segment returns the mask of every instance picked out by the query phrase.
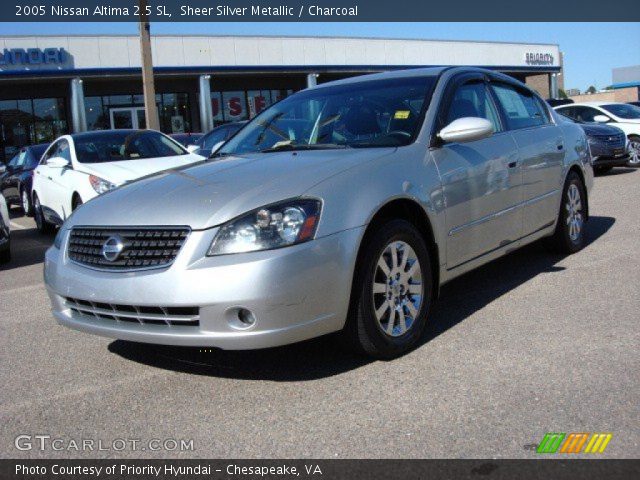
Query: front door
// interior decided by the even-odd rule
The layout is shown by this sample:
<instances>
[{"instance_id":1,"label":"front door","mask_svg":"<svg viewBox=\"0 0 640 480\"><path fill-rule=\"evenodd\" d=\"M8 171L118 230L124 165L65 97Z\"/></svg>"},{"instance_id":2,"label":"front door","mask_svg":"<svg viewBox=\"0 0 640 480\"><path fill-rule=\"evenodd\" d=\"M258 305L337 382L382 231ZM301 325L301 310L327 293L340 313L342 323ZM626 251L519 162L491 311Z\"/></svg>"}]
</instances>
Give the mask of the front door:
<instances>
[{"instance_id":1,"label":"front door","mask_svg":"<svg viewBox=\"0 0 640 480\"><path fill-rule=\"evenodd\" d=\"M465 117L478 117L487 119L493 124L495 133L487 138L466 143L448 143L431 151L441 176L443 192L446 204L447 242L447 268L451 269L516 241L521 236L522 222L522 210L516 207L522 200L522 173L517 161L518 149L510 133L504 129L497 109L483 79L475 79L458 85L443 113L441 123L447 125L457 119Z\"/></svg>"},{"instance_id":2,"label":"front door","mask_svg":"<svg viewBox=\"0 0 640 480\"><path fill-rule=\"evenodd\" d=\"M110 121L112 129L142 129L146 127L145 112L144 108L140 107L121 107L110 109Z\"/></svg>"}]
</instances>

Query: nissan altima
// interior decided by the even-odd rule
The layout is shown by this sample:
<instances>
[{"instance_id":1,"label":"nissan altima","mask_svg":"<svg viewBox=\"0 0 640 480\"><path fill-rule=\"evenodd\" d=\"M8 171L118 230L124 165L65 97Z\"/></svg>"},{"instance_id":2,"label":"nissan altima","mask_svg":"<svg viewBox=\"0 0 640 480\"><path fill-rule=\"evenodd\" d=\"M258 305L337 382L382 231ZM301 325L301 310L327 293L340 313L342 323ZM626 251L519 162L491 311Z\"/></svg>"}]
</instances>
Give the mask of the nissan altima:
<instances>
[{"instance_id":1,"label":"nissan altima","mask_svg":"<svg viewBox=\"0 0 640 480\"><path fill-rule=\"evenodd\" d=\"M476 68L429 68L378 74L323 84L293 95L260 113L207 161L137 180L96 198L68 218L46 254L45 280L57 322L81 331L138 342L233 349L255 349L291 343L338 331L356 350L377 358L393 358L418 345L441 285L466 272L545 236L552 247L569 255L584 247L593 172L586 135L579 125L561 121L537 94L509 76Z\"/></svg>"}]
</instances>

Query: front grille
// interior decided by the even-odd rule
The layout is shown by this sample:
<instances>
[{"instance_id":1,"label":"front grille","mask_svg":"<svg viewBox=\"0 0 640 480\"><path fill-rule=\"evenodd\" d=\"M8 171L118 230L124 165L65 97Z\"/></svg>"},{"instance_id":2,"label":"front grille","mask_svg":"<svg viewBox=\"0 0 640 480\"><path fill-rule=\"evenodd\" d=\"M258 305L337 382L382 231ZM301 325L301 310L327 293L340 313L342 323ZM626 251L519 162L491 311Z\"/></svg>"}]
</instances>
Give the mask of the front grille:
<instances>
[{"instance_id":1,"label":"front grille","mask_svg":"<svg viewBox=\"0 0 640 480\"><path fill-rule=\"evenodd\" d=\"M77 263L96 268L112 270L139 269L165 267L172 264L191 231L186 227L172 228L104 228L76 227L71 230L68 248L69 259ZM103 256L103 246L110 237L115 237L121 240L124 247L116 259L109 260Z\"/></svg>"},{"instance_id":2,"label":"front grille","mask_svg":"<svg viewBox=\"0 0 640 480\"><path fill-rule=\"evenodd\" d=\"M194 326L199 326L199 320L200 316L198 307L172 307L150 306L136 306L88 301L69 297L65 299L65 304L73 313L90 319L95 318L102 320L112 320L116 322L127 322L139 324L146 324Z\"/></svg>"},{"instance_id":3,"label":"front grille","mask_svg":"<svg viewBox=\"0 0 640 480\"><path fill-rule=\"evenodd\" d=\"M619 134L607 135L596 135L594 136L599 142L612 148L624 148L626 144L626 138L623 132Z\"/></svg>"}]
</instances>

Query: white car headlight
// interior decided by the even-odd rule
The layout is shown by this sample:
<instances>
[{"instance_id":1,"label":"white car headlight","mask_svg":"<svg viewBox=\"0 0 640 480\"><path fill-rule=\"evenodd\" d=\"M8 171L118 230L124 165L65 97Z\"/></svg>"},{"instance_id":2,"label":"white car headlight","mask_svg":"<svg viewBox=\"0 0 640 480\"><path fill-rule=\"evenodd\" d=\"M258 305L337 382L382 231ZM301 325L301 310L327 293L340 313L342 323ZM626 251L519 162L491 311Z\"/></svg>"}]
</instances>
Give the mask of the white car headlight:
<instances>
[{"instance_id":1,"label":"white car headlight","mask_svg":"<svg viewBox=\"0 0 640 480\"><path fill-rule=\"evenodd\" d=\"M229 222L221 227L213 241L207 255L209 256L265 250L283 247L305 242L314 238L320 218L321 201L313 199L297 199L267 206L257 209Z\"/></svg>"},{"instance_id":2,"label":"white car headlight","mask_svg":"<svg viewBox=\"0 0 640 480\"><path fill-rule=\"evenodd\" d=\"M116 185L108 181L94 175L90 175L89 178L90 183L93 188L98 194L102 194L116 187Z\"/></svg>"}]
</instances>

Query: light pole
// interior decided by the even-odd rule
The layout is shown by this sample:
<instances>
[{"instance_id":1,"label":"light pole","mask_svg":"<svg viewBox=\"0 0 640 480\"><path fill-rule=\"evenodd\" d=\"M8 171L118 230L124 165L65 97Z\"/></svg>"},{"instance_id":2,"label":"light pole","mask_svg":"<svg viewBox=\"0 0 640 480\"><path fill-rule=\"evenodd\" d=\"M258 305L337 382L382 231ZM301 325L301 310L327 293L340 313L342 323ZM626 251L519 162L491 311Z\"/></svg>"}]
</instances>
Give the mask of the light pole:
<instances>
[{"instance_id":1,"label":"light pole","mask_svg":"<svg viewBox=\"0 0 640 480\"><path fill-rule=\"evenodd\" d=\"M158 111L155 96L155 92L151 46L150 39L150 25L148 19L148 14L150 10L147 4L147 0L139 0L139 31L141 51L142 75L146 124L146 128L160 130Z\"/></svg>"}]
</instances>

